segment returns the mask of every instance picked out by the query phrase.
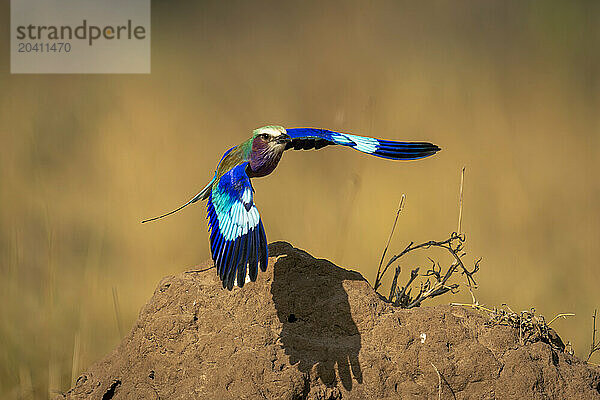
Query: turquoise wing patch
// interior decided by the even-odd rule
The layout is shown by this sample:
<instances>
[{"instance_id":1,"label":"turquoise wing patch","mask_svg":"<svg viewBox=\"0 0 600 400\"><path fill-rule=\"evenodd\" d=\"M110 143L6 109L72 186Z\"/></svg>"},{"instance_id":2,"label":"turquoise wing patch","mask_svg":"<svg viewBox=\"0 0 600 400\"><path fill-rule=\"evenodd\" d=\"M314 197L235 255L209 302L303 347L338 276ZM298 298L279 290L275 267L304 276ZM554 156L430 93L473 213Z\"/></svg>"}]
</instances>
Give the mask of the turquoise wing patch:
<instances>
[{"instance_id":1,"label":"turquoise wing patch","mask_svg":"<svg viewBox=\"0 0 600 400\"><path fill-rule=\"evenodd\" d=\"M234 285L241 287L248 281L256 281L259 267L263 272L267 269L268 256L267 241L263 225L258 211L253 201L253 189L249 178L246 173L246 167L249 163L243 163L226 172L213 186L207 204L212 258L224 288L232 289Z\"/></svg>"}]
</instances>

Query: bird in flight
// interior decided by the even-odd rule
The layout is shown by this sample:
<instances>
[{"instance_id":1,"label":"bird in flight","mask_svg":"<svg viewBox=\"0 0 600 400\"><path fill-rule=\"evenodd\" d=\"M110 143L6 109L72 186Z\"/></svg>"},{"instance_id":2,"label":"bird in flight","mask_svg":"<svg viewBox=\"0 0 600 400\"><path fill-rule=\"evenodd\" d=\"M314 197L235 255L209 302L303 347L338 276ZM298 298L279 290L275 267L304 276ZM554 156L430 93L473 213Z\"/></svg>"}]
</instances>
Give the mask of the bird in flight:
<instances>
[{"instance_id":1,"label":"bird in flight","mask_svg":"<svg viewBox=\"0 0 600 400\"><path fill-rule=\"evenodd\" d=\"M252 137L240 144L227 150L218 164L214 177L197 195L180 207L166 214L142 221L144 223L170 215L199 200L207 200L207 218L209 222L211 254L218 274L224 288L231 290L235 284L240 288L248 281L254 282L257 278L259 267L263 272L267 269L268 255L266 234L257 208L253 201L254 193L250 178L267 176L276 168L284 151L292 149L297 150L319 149L329 145L347 146L364 153L392 160L413 160L428 157L440 150L438 146L425 142L401 142L384 140L313 128L285 128L281 126L266 126L254 130Z\"/></svg>"}]
</instances>

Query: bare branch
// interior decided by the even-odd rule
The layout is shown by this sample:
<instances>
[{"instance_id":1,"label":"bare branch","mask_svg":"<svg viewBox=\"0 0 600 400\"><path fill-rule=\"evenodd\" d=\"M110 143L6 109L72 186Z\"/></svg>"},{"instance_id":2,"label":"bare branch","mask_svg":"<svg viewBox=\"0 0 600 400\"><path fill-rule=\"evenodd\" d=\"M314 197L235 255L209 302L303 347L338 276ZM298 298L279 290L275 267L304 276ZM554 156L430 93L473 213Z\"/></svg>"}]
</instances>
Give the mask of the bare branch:
<instances>
[{"instance_id":1,"label":"bare branch","mask_svg":"<svg viewBox=\"0 0 600 400\"><path fill-rule=\"evenodd\" d=\"M458 226L457 231L460 235L461 232L462 222L463 200L463 188L464 184L465 166L463 166L461 173L461 178L459 194L459 209Z\"/></svg>"},{"instance_id":2,"label":"bare branch","mask_svg":"<svg viewBox=\"0 0 600 400\"><path fill-rule=\"evenodd\" d=\"M408 282L397 295L396 300L392 302L394 306L398 306L402 308L407 308L410 301L410 286L414 280L418 277L419 268L418 267L411 271L411 276ZM389 300L392 301L392 299Z\"/></svg>"},{"instance_id":3,"label":"bare branch","mask_svg":"<svg viewBox=\"0 0 600 400\"><path fill-rule=\"evenodd\" d=\"M390 290L390 292L388 300L390 302L392 302L392 299L396 291L398 277L401 271L401 267L399 266L397 266Z\"/></svg>"},{"instance_id":4,"label":"bare branch","mask_svg":"<svg viewBox=\"0 0 600 400\"><path fill-rule=\"evenodd\" d=\"M415 245L413 241L399 254L392 256L379 276L379 282L389 268L403 256L413 251L421 249L440 248L444 249L453 257L454 261L445 272L440 264L428 256L431 266L422 276L426 279L421 282L418 294L414 297L409 296L409 288L418 276L419 267L413 270L408 281L398 293L397 283L400 272L397 266L388 299L393 305L408 308L418 307L425 299L437 297L448 292L455 293L459 287L457 283L451 284L447 284L450 278L458 269L466 276L467 286L474 300L473 290L476 286L476 282L473 275L479 271L479 266L481 259L477 260L470 271L463 262L465 236L453 232L448 239L441 241L429 241Z\"/></svg>"},{"instance_id":5,"label":"bare branch","mask_svg":"<svg viewBox=\"0 0 600 400\"><path fill-rule=\"evenodd\" d=\"M552 324L553 322L559 318L565 318L566 320L566 317L575 316L575 314L573 313L563 313L556 315L551 321L547 323L548 326Z\"/></svg>"},{"instance_id":6,"label":"bare branch","mask_svg":"<svg viewBox=\"0 0 600 400\"><path fill-rule=\"evenodd\" d=\"M422 275L424 279L419 282L419 290L416 296L412 297L410 287L417 278L419 268L413 269L407 283L398 292L398 281L401 267L397 266L387 300L394 305L404 308L418 307L425 299L437 297L448 292L456 293L460 285L454 283L449 285L448 281L457 270L466 277L466 283L474 304L476 300L473 291L478 287L473 275L479 271L480 259L475 262L471 271L466 267L462 259L467 254L464 250L465 235L461 233L462 225L462 208L465 166L461 172L461 181L459 193L459 208L458 231L452 233L448 239L440 241L429 241L418 244L411 242L398 254L392 256L384 267L384 262L399 215L402 210L405 196L403 195L399 205L391 232L384 250L378 268L374 288L376 292L381 285L383 277L391 266L408 253L421 249L441 248L446 250L454 260L445 271L439 263L429 257L431 268Z\"/></svg>"},{"instance_id":7,"label":"bare branch","mask_svg":"<svg viewBox=\"0 0 600 400\"><path fill-rule=\"evenodd\" d=\"M586 360L587 363L596 351L600 351L600 341L599 339L597 343L596 341L596 325L597 309L595 309L592 317L593 319L593 327L592 340L590 348L590 351Z\"/></svg>"},{"instance_id":8,"label":"bare branch","mask_svg":"<svg viewBox=\"0 0 600 400\"><path fill-rule=\"evenodd\" d=\"M381 278L385 272L385 271L380 275L380 271L383 263L392 238L394 232L396 227L397 221L402 210L403 210L405 198L405 194L402 194L396 214L396 216L389 236L381 258L378 269L374 286L376 292L381 284ZM386 269L387 271L387 266Z\"/></svg>"}]
</instances>

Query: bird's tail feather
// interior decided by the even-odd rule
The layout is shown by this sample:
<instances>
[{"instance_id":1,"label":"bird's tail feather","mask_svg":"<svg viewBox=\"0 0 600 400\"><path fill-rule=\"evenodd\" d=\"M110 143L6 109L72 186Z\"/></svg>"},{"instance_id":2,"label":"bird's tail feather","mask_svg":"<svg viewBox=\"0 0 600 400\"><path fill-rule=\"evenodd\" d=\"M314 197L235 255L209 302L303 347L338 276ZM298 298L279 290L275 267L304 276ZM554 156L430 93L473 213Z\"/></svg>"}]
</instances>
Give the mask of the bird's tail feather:
<instances>
[{"instance_id":1,"label":"bird's tail feather","mask_svg":"<svg viewBox=\"0 0 600 400\"><path fill-rule=\"evenodd\" d=\"M213 178L202 190L186 203L176 209L162 215L152 218L146 219L141 222L144 223L160 219L167 216L177 212L182 209L188 205L196 202L201 199L203 200L207 199L210 192L213 184L216 178Z\"/></svg>"}]
</instances>

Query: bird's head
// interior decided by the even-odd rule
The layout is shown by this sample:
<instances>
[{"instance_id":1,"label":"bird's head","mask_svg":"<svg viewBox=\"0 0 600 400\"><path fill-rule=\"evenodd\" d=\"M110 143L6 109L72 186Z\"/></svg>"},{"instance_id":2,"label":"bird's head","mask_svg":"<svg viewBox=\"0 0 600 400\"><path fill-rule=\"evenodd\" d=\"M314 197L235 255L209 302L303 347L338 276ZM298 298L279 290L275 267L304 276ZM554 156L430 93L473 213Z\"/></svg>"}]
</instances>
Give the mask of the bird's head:
<instances>
[{"instance_id":1,"label":"bird's head","mask_svg":"<svg viewBox=\"0 0 600 400\"><path fill-rule=\"evenodd\" d=\"M284 128L280 126L267 126L254 130L249 155L250 166L254 176L265 176L272 172L277 165L282 155L291 139Z\"/></svg>"},{"instance_id":2,"label":"bird's head","mask_svg":"<svg viewBox=\"0 0 600 400\"><path fill-rule=\"evenodd\" d=\"M285 128L281 126L264 126L253 131L253 148L258 149L265 149L271 152L275 151L278 152L282 152L291 140L290 136L287 133Z\"/></svg>"}]
</instances>

